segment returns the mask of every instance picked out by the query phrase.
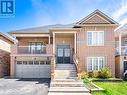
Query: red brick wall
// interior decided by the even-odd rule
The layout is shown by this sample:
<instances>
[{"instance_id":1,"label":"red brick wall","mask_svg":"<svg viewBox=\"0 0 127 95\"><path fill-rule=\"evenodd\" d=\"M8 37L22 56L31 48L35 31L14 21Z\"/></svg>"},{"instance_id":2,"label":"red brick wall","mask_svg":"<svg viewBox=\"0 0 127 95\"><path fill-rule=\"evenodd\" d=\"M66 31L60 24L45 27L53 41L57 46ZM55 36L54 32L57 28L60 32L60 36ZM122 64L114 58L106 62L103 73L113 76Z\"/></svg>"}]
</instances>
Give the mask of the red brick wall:
<instances>
[{"instance_id":1,"label":"red brick wall","mask_svg":"<svg viewBox=\"0 0 127 95\"><path fill-rule=\"evenodd\" d=\"M78 56L80 59L80 65L82 70L87 71L87 57L100 56L104 56L106 59L106 64L112 72L113 76L115 76L115 53L114 55L115 51L115 42L114 33L114 29L113 27L105 26L86 26L88 27L83 27L82 31L80 32L78 32L77 37L77 52ZM104 31L104 44L106 45L102 46L87 46L87 31L97 31L95 30L100 31Z\"/></svg>"},{"instance_id":2,"label":"red brick wall","mask_svg":"<svg viewBox=\"0 0 127 95\"><path fill-rule=\"evenodd\" d=\"M11 75L10 74L10 53L2 50L0 50L0 77L7 76Z\"/></svg>"}]
</instances>

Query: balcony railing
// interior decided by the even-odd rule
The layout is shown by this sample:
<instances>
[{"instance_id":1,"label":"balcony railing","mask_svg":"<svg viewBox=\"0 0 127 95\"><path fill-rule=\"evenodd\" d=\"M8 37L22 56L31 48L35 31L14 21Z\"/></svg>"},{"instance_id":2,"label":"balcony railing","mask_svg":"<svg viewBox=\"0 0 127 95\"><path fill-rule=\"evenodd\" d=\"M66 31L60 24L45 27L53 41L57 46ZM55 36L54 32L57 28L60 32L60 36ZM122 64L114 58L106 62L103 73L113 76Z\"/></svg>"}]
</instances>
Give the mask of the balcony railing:
<instances>
[{"instance_id":1,"label":"balcony railing","mask_svg":"<svg viewBox=\"0 0 127 95\"><path fill-rule=\"evenodd\" d=\"M121 46L121 54L120 54L120 50L118 46L115 50L115 52L116 55L127 55L127 46Z\"/></svg>"},{"instance_id":2,"label":"balcony railing","mask_svg":"<svg viewBox=\"0 0 127 95\"><path fill-rule=\"evenodd\" d=\"M10 53L15 54L52 54L52 48L53 50L52 45L40 46L22 46L12 45L11 49L13 50L11 50L12 52Z\"/></svg>"}]
</instances>

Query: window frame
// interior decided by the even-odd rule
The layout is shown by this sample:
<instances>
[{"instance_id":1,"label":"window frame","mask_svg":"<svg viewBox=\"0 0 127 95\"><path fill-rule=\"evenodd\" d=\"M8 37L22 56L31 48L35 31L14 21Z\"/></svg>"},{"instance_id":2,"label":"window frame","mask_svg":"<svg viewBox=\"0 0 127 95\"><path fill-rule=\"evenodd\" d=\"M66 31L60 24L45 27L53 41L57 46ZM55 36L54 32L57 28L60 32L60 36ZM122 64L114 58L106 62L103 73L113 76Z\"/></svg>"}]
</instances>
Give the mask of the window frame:
<instances>
[{"instance_id":1,"label":"window frame","mask_svg":"<svg viewBox=\"0 0 127 95\"><path fill-rule=\"evenodd\" d=\"M87 31L87 38L86 36L87 40L87 46L104 46L105 40L105 36L104 31ZM99 38L101 32L102 33L103 33L102 39L100 40L99 41L100 36ZM95 42L94 35L95 37L95 33L97 33L96 36L97 36L96 41L98 42ZM89 43L89 41L90 39L88 38L91 38L91 42L90 40L91 43ZM89 33L91 33L91 36L92 37L89 37L90 34ZM102 42L102 43L101 44L101 42Z\"/></svg>"},{"instance_id":2,"label":"window frame","mask_svg":"<svg viewBox=\"0 0 127 95\"><path fill-rule=\"evenodd\" d=\"M96 70L95 68L97 67L97 71L99 71L100 69L106 66L106 60L104 56L97 56L97 57L87 57L87 70L88 72L92 72L93 70ZM89 59L92 59L91 63L92 62L91 70L89 70L89 67L90 67L89 65ZM103 67L101 61L103 61ZM97 61L97 63L94 63L95 61ZM95 64L98 64L98 66L95 65ZM96 58L97 60L95 60ZM104 59L102 60L102 59ZM95 67L94 66L95 65ZM101 66L101 67L100 67Z\"/></svg>"}]
</instances>

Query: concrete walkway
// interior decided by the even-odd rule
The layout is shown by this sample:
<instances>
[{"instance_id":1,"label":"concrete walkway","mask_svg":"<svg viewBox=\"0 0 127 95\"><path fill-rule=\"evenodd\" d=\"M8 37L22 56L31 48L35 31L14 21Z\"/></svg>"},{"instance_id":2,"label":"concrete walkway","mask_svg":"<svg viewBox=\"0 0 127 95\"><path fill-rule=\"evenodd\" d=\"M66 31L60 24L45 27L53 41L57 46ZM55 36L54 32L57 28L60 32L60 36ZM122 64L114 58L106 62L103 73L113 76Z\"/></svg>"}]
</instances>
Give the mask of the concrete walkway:
<instances>
[{"instance_id":1,"label":"concrete walkway","mask_svg":"<svg viewBox=\"0 0 127 95\"><path fill-rule=\"evenodd\" d=\"M50 93L47 95L91 95L93 94L87 93Z\"/></svg>"},{"instance_id":2,"label":"concrete walkway","mask_svg":"<svg viewBox=\"0 0 127 95\"><path fill-rule=\"evenodd\" d=\"M89 90L85 87L84 83L80 80L70 79L66 79L64 80L52 80L50 84L50 87L48 95L93 95L91 94L90 94Z\"/></svg>"}]
</instances>

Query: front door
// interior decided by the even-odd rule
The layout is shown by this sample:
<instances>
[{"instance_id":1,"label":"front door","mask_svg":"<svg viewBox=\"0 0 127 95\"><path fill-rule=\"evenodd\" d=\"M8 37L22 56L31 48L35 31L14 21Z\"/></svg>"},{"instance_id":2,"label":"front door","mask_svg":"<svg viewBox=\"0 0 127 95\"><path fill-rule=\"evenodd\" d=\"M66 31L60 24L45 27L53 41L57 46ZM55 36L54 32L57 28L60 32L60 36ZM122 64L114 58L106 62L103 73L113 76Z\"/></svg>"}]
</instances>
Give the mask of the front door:
<instances>
[{"instance_id":1,"label":"front door","mask_svg":"<svg viewBox=\"0 0 127 95\"><path fill-rule=\"evenodd\" d=\"M57 63L70 63L70 57L71 53L70 49L70 45L57 45Z\"/></svg>"},{"instance_id":2,"label":"front door","mask_svg":"<svg viewBox=\"0 0 127 95\"><path fill-rule=\"evenodd\" d=\"M127 69L127 61L124 61L124 73Z\"/></svg>"}]
</instances>

